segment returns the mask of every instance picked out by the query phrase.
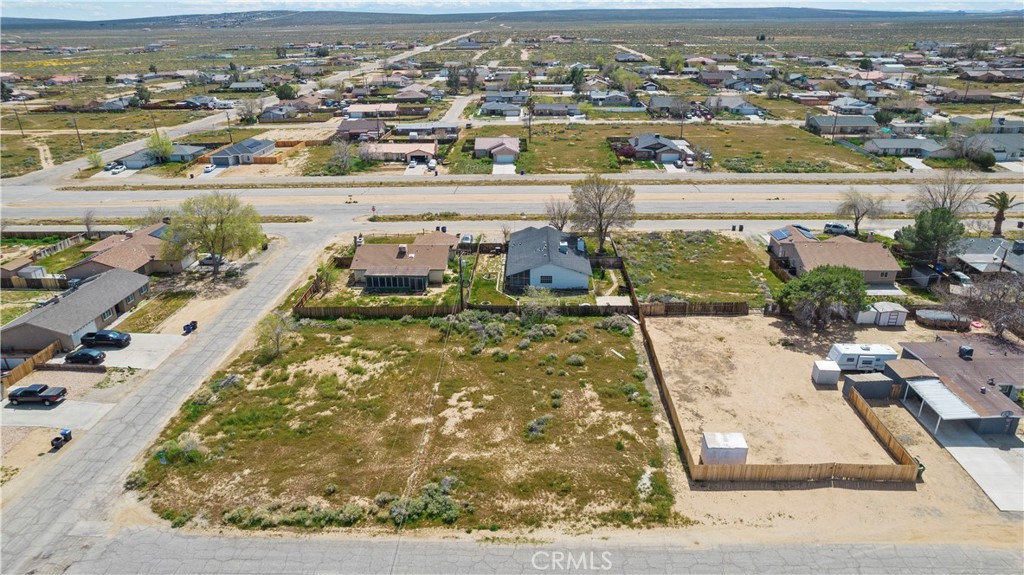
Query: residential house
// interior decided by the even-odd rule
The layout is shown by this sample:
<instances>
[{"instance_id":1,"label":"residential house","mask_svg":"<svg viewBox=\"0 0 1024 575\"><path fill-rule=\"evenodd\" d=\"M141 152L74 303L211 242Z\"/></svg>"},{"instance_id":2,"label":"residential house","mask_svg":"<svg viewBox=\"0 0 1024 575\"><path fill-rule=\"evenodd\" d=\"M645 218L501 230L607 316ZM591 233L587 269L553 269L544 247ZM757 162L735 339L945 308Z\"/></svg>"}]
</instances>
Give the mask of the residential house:
<instances>
[{"instance_id":1,"label":"residential house","mask_svg":"<svg viewBox=\"0 0 1024 575\"><path fill-rule=\"evenodd\" d=\"M1002 72L998 70L986 69L965 69L959 74L958 78L962 80L981 82L986 83L1003 82L1008 81L1007 76Z\"/></svg>"},{"instance_id":2,"label":"residential house","mask_svg":"<svg viewBox=\"0 0 1024 575\"><path fill-rule=\"evenodd\" d=\"M246 81L244 82L232 82L228 87L229 90L236 92L263 92L266 88L262 81Z\"/></svg>"},{"instance_id":3,"label":"residential house","mask_svg":"<svg viewBox=\"0 0 1024 575\"><path fill-rule=\"evenodd\" d=\"M274 152L276 146L274 141L270 140L260 140L253 138L249 138L241 142L230 145L214 152L209 156L212 164L220 166L229 166L243 164L250 164L254 163L253 158L270 155Z\"/></svg>"},{"instance_id":4,"label":"residential house","mask_svg":"<svg viewBox=\"0 0 1024 575\"><path fill-rule=\"evenodd\" d=\"M998 162L1016 161L1024 158L1024 133L984 133L973 135L966 139L964 145L966 149L992 153Z\"/></svg>"},{"instance_id":5,"label":"residential house","mask_svg":"<svg viewBox=\"0 0 1024 575\"><path fill-rule=\"evenodd\" d=\"M982 89L958 89L940 90L939 93L932 97L925 97L926 101L955 102L988 102L992 100L992 95L991 91Z\"/></svg>"},{"instance_id":6,"label":"residential house","mask_svg":"<svg viewBox=\"0 0 1024 575\"><path fill-rule=\"evenodd\" d=\"M954 130L966 128L971 129L978 129L979 131L991 133L1020 133L1024 132L1024 120L1000 117L994 118L990 121L987 119L972 118L964 116L957 116L950 119L949 121Z\"/></svg>"},{"instance_id":7,"label":"residential house","mask_svg":"<svg viewBox=\"0 0 1024 575\"><path fill-rule=\"evenodd\" d=\"M302 77L309 77L320 76L324 74L324 69L320 66L300 65L295 68L295 72L297 76Z\"/></svg>"},{"instance_id":8,"label":"residential house","mask_svg":"<svg viewBox=\"0 0 1024 575\"><path fill-rule=\"evenodd\" d=\"M554 103L552 104L545 103L533 105L533 114L536 116L578 116L582 114L576 104L564 103Z\"/></svg>"},{"instance_id":9,"label":"residential house","mask_svg":"<svg viewBox=\"0 0 1024 575\"><path fill-rule=\"evenodd\" d=\"M737 96L709 96L705 102L705 106L713 112L718 113L723 111L727 111L734 114L749 116L750 115L757 115L760 110L757 106L746 101L743 97Z\"/></svg>"},{"instance_id":10,"label":"residential house","mask_svg":"<svg viewBox=\"0 0 1024 575\"><path fill-rule=\"evenodd\" d=\"M878 123L870 116L849 116L833 115L831 116L811 116L806 119L805 124L806 128L813 133L820 135L828 134L832 135L839 134L867 134L878 130Z\"/></svg>"},{"instance_id":11,"label":"residential house","mask_svg":"<svg viewBox=\"0 0 1024 575\"><path fill-rule=\"evenodd\" d=\"M734 74L730 72L710 71L704 70L698 75L697 80L701 83L709 87L716 87L725 82L734 79Z\"/></svg>"},{"instance_id":12,"label":"residential house","mask_svg":"<svg viewBox=\"0 0 1024 575\"><path fill-rule=\"evenodd\" d=\"M479 114L487 116L496 116L515 117L520 115L521 108L518 104L495 102L486 102L479 107Z\"/></svg>"},{"instance_id":13,"label":"residential house","mask_svg":"<svg viewBox=\"0 0 1024 575\"><path fill-rule=\"evenodd\" d=\"M501 90L489 92L485 95L484 101L489 103L492 102L518 104L526 104L530 97L530 92L526 90L511 91Z\"/></svg>"},{"instance_id":14,"label":"residential house","mask_svg":"<svg viewBox=\"0 0 1024 575\"><path fill-rule=\"evenodd\" d=\"M168 224L158 223L124 234L112 235L82 250L86 258L60 271L70 279L84 279L115 269L130 271L146 275L179 273L195 261L195 255L190 253L182 257L164 258L163 251L167 241L164 236L168 229Z\"/></svg>"},{"instance_id":15,"label":"residential house","mask_svg":"<svg viewBox=\"0 0 1024 575\"><path fill-rule=\"evenodd\" d=\"M574 91L572 84L532 84L531 87L534 93L561 95L566 94L572 94Z\"/></svg>"},{"instance_id":16,"label":"residential house","mask_svg":"<svg viewBox=\"0 0 1024 575\"><path fill-rule=\"evenodd\" d=\"M488 157L492 158L495 164L511 164L515 162L520 152L520 142L519 138L506 135L496 137L479 137L475 139L474 146L474 157L479 158Z\"/></svg>"},{"instance_id":17,"label":"residential house","mask_svg":"<svg viewBox=\"0 0 1024 575\"><path fill-rule=\"evenodd\" d=\"M794 244L802 242L815 242L819 241L815 234L805 227L797 225L788 225L781 228L774 230L769 233L768 244L768 252L778 259L787 259L793 257L794 251Z\"/></svg>"},{"instance_id":18,"label":"residential house","mask_svg":"<svg viewBox=\"0 0 1024 575\"><path fill-rule=\"evenodd\" d=\"M834 100L829 104L829 109L834 112L845 115L873 115L878 112L878 108L873 105L855 98L849 97L842 97Z\"/></svg>"},{"instance_id":19,"label":"residential house","mask_svg":"<svg viewBox=\"0 0 1024 575\"><path fill-rule=\"evenodd\" d=\"M595 90L588 93L588 98L591 104L598 106L628 106L632 99L625 93L621 91L601 91Z\"/></svg>"},{"instance_id":20,"label":"residential house","mask_svg":"<svg viewBox=\"0 0 1024 575\"><path fill-rule=\"evenodd\" d=\"M654 95L650 97L648 105L648 111L653 114L668 115L672 115L679 116L686 103L682 97L676 96Z\"/></svg>"},{"instance_id":21,"label":"residential house","mask_svg":"<svg viewBox=\"0 0 1024 575\"><path fill-rule=\"evenodd\" d=\"M127 110L131 107L133 98L129 97L120 97L104 101L98 108L99 111L110 112L123 112Z\"/></svg>"},{"instance_id":22,"label":"residential house","mask_svg":"<svg viewBox=\"0 0 1024 575\"><path fill-rule=\"evenodd\" d=\"M303 113L304 114L318 111L321 106L321 100L318 96L311 95L304 96L289 100L282 100L277 104L280 106L289 106L293 108L299 113Z\"/></svg>"},{"instance_id":23,"label":"residential house","mask_svg":"<svg viewBox=\"0 0 1024 575\"><path fill-rule=\"evenodd\" d=\"M929 126L923 122L910 122L902 120L894 120L887 125L894 134L909 135L923 134L928 130Z\"/></svg>"},{"instance_id":24,"label":"residential house","mask_svg":"<svg viewBox=\"0 0 1024 575\"><path fill-rule=\"evenodd\" d=\"M872 82L885 80L886 76L883 72L879 71L859 71L852 74L850 78L854 79L867 80Z\"/></svg>"},{"instance_id":25,"label":"residential house","mask_svg":"<svg viewBox=\"0 0 1024 575\"><path fill-rule=\"evenodd\" d=\"M880 82L881 87L893 90L911 90L915 87L912 81L895 78L890 78Z\"/></svg>"},{"instance_id":26,"label":"residential house","mask_svg":"<svg viewBox=\"0 0 1024 575\"><path fill-rule=\"evenodd\" d=\"M1015 436L1024 410L1015 402L1024 386L1024 345L989 334L953 335L944 333L933 341L919 342L899 342L902 349L901 359L887 362L886 372L892 372L895 381L903 386L903 398L916 396L934 412L938 419L934 433L945 419L955 419L964 423L976 433ZM915 370L918 377L899 377L905 369ZM970 358L963 357L962 350L966 347L973 351ZM923 368L934 373L922 377Z\"/></svg>"},{"instance_id":27,"label":"residential house","mask_svg":"<svg viewBox=\"0 0 1024 575\"><path fill-rule=\"evenodd\" d=\"M950 266L969 274L981 273L1011 272L1020 274L1024 273L1024 240L1018 240L1010 241L1002 238L995 237L991 238L969 238L962 240L958 248L958 253L951 258Z\"/></svg>"},{"instance_id":28,"label":"residential house","mask_svg":"<svg viewBox=\"0 0 1024 575\"><path fill-rule=\"evenodd\" d=\"M740 79L752 84L759 85L763 85L771 81L773 77L768 71L761 69L754 69L750 70L741 70L736 72L735 76Z\"/></svg>"},{"instance_id":29,"label":"residential house","mask_svg":"<svg viewBox=\"0 0 1024 575\"><path fill-rule=\"evenodd\" d=\"M346 109L346 113L353 119L380 117L394 117L398 115L399 108L397 103L378 103L374 104L352 104Z\"/></svg>"},{"instance_id":30,"label":"residential house","mask_svg":"<svg viewBox=\"0 0 1024 575\"><path fill-rule=\"evenodd\" d=\"M510 235L504 273L505 281L505 290L511 293L520 293L530 286L541 288L559 290L588 290L592 273L591 265L581 238L558 230L551 226L537 228L532 226L514 232Z\"/></svg>"},{"instance_id":31,"label":"residential house","mask_svg":"<svg viewBox=\"0 0 1024 575\"><path fill-rule=\"evenodd\" d=\"M462 126L456 122L448 122L439 121L435 122L423 122L398 124L393 127L393 134L397 136L406 136L413 140L424 140L453 141L458 138Z\"/></svg>"},{"instance_id":32,"label":"residential house","mask_svg":"<svg viewBox=\"0 0 1024 575\"><path fill-rule=\"evenodd\" d=\"M166 161L173 162L186 163L194 161L208 149L201 146L178 144L173 144L169 155ZM120 159L121 163L128 169L141 169L161 163L147 150L142 150Z\"/></svg>"},{"instance_id":33,"label":"residential house","mask_svg":"<svg viewBox=\"0 0 1024 575\"><path fill-rule=\"evenodd\" d=\"M365 143L365 153L371 159L381 161L415 162L425 163L436 157L438 150L438 145L436 141L427 141L411 143Z\"/></svg>"},{"instance_id":34,"label":"residential house","mask_svg":"<svg viewBox=\"0 0 1024 575\"><path fill-rule=\"evenodd\" d=\"M636 150L635 156L636 160L649 160L664 164L668 164L680 159L685 154L680 146L671 140L656 133L644 133L628 139L628 144Z\"/></svg>"},{"instance_id":35,"label":"residential house","mask_svg":"<svg viewBox=\"0 0 1024 575\"><path fill-rule=\"evenodd\" d=\"M896 277L901 268L899 264L883 243L863 242L847 236L836 236L824 241L793 241L788 252L788 268L791 274L798 277L819 267L827 265L850 267L861 272L869 290L893 288Z\"/></svg>"},{"instance_id":36,"label":"residential house","mask_svg":"<svg viewBox=\"0 0 1024 575\"><path fill-rule=\"evenodd\" d=\"M264 111L260 116L260 121L277 121L287 119L294 118L298 115L298 111L294 106L288 105L278 105Z\"/></svg>"},{"instance_id":37,"label":"residential house","mask_svg":"<svg viewBox=\"0 0 1024 575\"><path fill-rule=\"evenodd\" d=\"M443 283L445 271L448 265L450 249L446 245L418 244L409 245L377 244L364 244L357 247L350 269L355 283L370 291L413 292L417 293L426 291L429 286L438 286Z\"/></svg>"},{"instance_id":38,"label":"residential house","mask_svg":"<svg viewBox=\"0 0 1024 575\"><path fill-rule=\"evenodd\" d=\"M0 338L5 349L15 349L25 351L38 351L56 341L67 352L79 345L83 334L100 330L109 325L120 315L137 306L149 292L149 276L119 269L113 269L84 281L77 289L67 291L51 299L47 305L36 308L0 328Z\"/></svg>"},{"instance_id":39,"label":"residential house","mask_svg":"<svg viewBox=\"0 0 1024 575\"><path fill-rule=\"evenodd\" d=\"M803 92L789 93L788 98L796 102L806 106L817 106L826 105L834 99L828 91L810 91L808 92Z\"/></svg>"},{"instance_id":40,"label":"residential house","mask_svg":"<svg viewBox=\"0 0 1024 575\"><path fill-rule=\"evenodd\" d=\"M448 259L451 260L456 256L459 242L459 237L443 232L435 231L417 235L412 243L417 246L442 246L448 250Z\"/></svg>"},{"instance_id":41,"label":"residential house","mask_svg":"<svg viewBox=\"0 0 1024 575\"><path fill-rule=\"evenodd\" d=\"M615 55L615 61L621 63L644 62L645 58L638 54L626 52L620 52Z\"/></svg>"},{"instance_id":42,"label":"residential house","mask_svg":"<svg viewBox=\"0 0 1024 575\"><path fill-rule=\"evenodd\" d=\"M337 134L341 139L349 141L357 141L376 140L381 138L388 130L388 126L379 119L360 119L356 120L344 120L339 124Z\"/></svg>"},{"instance_id":43,"label":"residential house","mask_svg":"<svg viewBox=\"0 0 1024 575\"><path fill-rule=\"evenodd\" d=\"M868 141L863 145L864 149L873 154L883 156L915 157L922 158L930 157L946 148L934 140L926 138L876 138Z\"/></svg>"},{"instance_id":44,"label":"residential house","mask_svg":"<svg viewBox=\"0 0 1024 575\"><path fill-rule=\"evenodd\" d=\"M218 98L205 95L195 95L183 101L186 106L192 109L206 109L210 108L212 104L218 102Z\"/></svg>"},{"instance_id":45,"label":"residential house","mask_svg":"<svg viewBox=\"0 0 1024 575\"><path fill-rule=\"evenodd\" d=\"M413 89L406 88L394 95L392 99L396 102L403 103L426 103L429 98L429 94Z\"/></svg>"}]
</instances>

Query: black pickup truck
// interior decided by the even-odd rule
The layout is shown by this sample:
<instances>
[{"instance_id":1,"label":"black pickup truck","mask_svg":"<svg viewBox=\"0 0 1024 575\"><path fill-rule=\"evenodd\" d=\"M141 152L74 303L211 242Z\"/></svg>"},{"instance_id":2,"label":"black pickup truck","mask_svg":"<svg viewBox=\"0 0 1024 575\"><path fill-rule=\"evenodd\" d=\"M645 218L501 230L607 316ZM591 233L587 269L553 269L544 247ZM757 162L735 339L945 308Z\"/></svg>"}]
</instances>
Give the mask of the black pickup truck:
<instances>
[{"instance_id":1,"label":"black pickup truck","mask_svg":"<svg viewBox=\"0 0 1024 575\"><path fill-rule=\"evenodd\" d=\"M63 401L66 398L67 392L66 388L60 387L52 387L42 384L37 384L26 387L17 388L9 392L8 397L11 404L15 405L32 402L41 403L46 406Z\"/></svg>"},{"instance_id":2,"label":"black pickup truck","mask_svg":"<svg viewBox=\"0 0 1024 575\"><path fill-rule=\"evenodd\" d=\"M131 341L130 334L125 333L114 330L102 330L97 332L88 332L81 337L81 344L87 347L91 347L103 345L123 348L129 345Z\"/></svg>"}]
</instances>

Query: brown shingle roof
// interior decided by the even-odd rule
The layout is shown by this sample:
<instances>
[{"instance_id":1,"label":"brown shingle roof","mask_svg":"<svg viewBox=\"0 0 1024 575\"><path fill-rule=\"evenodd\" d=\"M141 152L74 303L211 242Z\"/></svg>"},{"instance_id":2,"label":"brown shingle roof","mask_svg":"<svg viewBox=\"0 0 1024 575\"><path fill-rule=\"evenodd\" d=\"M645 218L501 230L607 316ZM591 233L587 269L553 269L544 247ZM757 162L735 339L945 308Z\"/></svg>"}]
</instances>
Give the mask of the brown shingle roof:
<instances>
[{"instance_id":1,"label":"brown shingle roof","mask_svg":"<svg viewBox=\"0 0 1024 575\"><path fill-rule=\"evenodd\" d=\"M414 245L434 245L445 246L451 248L457 245L459 240L454 236L437 230L417 236L414 241Z\"/></svg>"},{"instance_id":2,"label":"brown shingle roof","mask_svg":"<svg viewBox=\"0 0 1024 575\"><path fill-rule=\"evenodd\" d=\"M25 257L14 259L0 265L0 269L3 269L5 271L14 272L28 265L32 264L32 259Z\"/></svg>"},{"instance_id":3,"label":"brown shingle roof","mask_svg":"<svg viewBox=\"0 0 1024 575\"><path fill-rule=\"evenodd\" d=\"M793 247L796 256L800 261L807 272L824 265L845 266L853 268L863 272L872 271L887 271L898 272L900 267L897 261L883 244L871 242L862 242L846 236L837 236L825 241L819 242L794 242Z\"/></svg>"},{"instance_id":4,"label":"brown shingle roof","mask_svg":"<svg viewBox=\"0 0 1024 575\"><path fill-rule=\"evenodd\" d=\"M77 263L68 268L75 267L89 261L99 263L112 268L133 271L137 270L153 259L159 259L163 240L150 234L165 226L162 222L139 229L132 233L131 238L126 235L117 235L109 237L89 247L107 246L100 251L90 258Z\"/></svg>"},{"instance_id":5,"label":"brown shingle roof","mask_svg":"<svg viewBox=\"0 0 1024 575\"><path fill-rule=\"evenodd\" d=\"M350 270L372 270L389 269L393 274L411 273L415 271L420 271L425 267L431 270L445 270L448 262L448 247L441 245L407 245L407 254L399 257L399 246L392 244L365 244L357 248Z\"/></svg>"}]
</instances>

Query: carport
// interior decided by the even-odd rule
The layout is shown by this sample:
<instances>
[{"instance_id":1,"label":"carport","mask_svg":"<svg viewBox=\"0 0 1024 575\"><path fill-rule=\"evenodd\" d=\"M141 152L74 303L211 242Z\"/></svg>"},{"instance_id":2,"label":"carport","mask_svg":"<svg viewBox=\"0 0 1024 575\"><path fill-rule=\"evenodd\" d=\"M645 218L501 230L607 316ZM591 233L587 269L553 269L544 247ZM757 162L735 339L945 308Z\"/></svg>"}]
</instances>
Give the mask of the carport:
<instances>
[{"instance_id":1,"label":"carport","mask_svg":"<svg viewBox=\"0 0 1024 575\"><path fill-rule=\"evenodd\" d=\"M909 379L904 391L903 400L905 404L911 388L922 400L916 416L920 417L926 404L937 414L938 419L932 433L937 433L943 420L969 420L981 418L979 414L938 379Z\"/></svg>"}]
</instances>

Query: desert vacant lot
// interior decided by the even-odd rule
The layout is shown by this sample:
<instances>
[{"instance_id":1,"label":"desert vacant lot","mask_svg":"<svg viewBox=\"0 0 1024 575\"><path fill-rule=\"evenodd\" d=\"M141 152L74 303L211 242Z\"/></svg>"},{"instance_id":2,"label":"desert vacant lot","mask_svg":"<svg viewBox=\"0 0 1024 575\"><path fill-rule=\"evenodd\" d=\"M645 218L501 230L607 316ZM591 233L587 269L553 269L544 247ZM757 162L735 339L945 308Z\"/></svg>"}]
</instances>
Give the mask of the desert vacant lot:
<instances>
[{"instance_id":1,"label":"desert vacant lot","mask_svg":"<svg viewBox=\"0 0 1024 575\"><path fill-rule=\"evenodd\" d=\"M154 510L177 526L196 518L199 525L233 524L245 528L395 525L405 520L406 526L452 524L465 528L535 526L567 521L575 525L671 522L673 497L667 487L652 395L630 336L599 328L597 320L558 319L526 326L512 317L465 311L449 333L444 318L427 321L311 322L288 336L281 356L274 359L249 350L199 390L165 430L144 467L145 491ZM162 450L168 465L160 464L158 450Z\"/></svg>"},{"instance_id":2,"label":"desert vacant lot","mask_svg":"<svg viewBox=\"0 0 1024 575\"><path fill-rule=\"evenodd\" d=\"M925 341L934 339L934 332L908 324L908 330L846 329L822 337L804 336L788 321L757 316L734 318L653 319L650 323L669 386L695 457L699 457L700 434L705 431L743 433L749 446L748 463L892 463L892 459L842 397L839 389L816 388L810 380L813 361L824 357L833 342L854 341L864 343L887 343L897 349L896 341Z\"/></svg>"}]
</instances>

